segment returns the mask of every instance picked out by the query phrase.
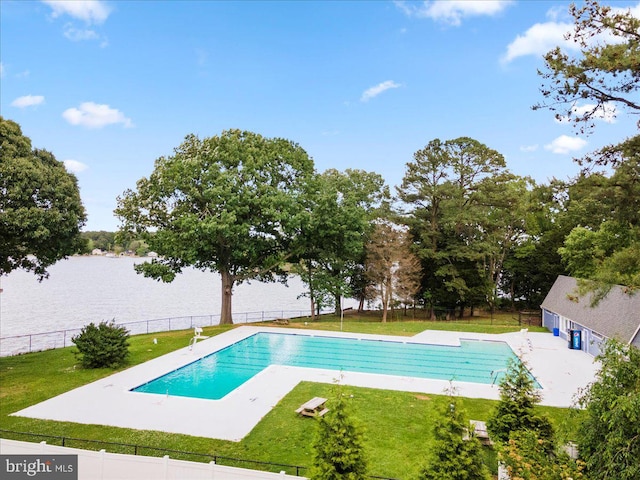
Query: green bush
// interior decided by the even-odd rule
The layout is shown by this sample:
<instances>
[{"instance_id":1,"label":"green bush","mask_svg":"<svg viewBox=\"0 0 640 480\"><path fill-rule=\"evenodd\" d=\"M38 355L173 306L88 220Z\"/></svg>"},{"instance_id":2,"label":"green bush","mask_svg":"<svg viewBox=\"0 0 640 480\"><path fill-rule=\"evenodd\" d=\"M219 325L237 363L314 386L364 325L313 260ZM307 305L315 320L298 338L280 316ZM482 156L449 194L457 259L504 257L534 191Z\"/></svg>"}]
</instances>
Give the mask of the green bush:
<instances>
[{"instance_id":1,"label":"green bush","mask_svg":"<svg viewBox=\"0 0 640 480\"><path fill-rule=\"evenodd\" d=\"M86 368L100 368L105 367L116 368L124 364L129 354L129 333L125 327L119 326L114 323L101 322L97 327L93 322L85 326L78 335L71 339L78 349L77 355L80 357L81 365Z\"/></svg>"}]
</instances>

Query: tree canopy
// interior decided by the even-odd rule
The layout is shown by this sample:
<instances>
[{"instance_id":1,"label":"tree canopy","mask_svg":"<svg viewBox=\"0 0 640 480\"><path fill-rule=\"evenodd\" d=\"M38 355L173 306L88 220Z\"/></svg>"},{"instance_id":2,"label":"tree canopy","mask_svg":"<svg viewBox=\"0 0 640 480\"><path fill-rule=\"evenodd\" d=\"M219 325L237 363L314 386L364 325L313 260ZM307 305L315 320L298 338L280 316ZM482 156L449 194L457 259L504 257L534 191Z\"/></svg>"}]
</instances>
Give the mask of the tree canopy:
<instances>
[{"instance_id":1,"label":"tree canopy","mask_svg":"<svg viewBox=\"0 0 640 480\"><path fill-rule=\"evenodd\" d=\"M462 137L445 141L434 139L423 149L414 153L414 161L408 163L402 185L398 189L398 195L407 207L404 220L409 227L415 243L416 252L423 262L423 293L429 302L436 301L450 310L460 307L494 303L506 256L512 246L524 233L524 219L529 180L512 175L506 168L504 156L473 138Z\"/></svg>"},{"instance_id":2,"label":"tree canopy","mask_svg":"<svg viewBox=\"0 0 640 480\"><path fill-rule=\"evenodd\" d=\"M367 238L372 228L372 221L376 216L380 206L389 196L388 190L381 175L361 170L348 169L343 172L334 169L330 169L315 176L309 185L304 217L296 247L301 261L296 270L308 287L313 307L327 306L333 304L336 314L340 313L340 300L342 296L349 297L359 295L353 289L354 279L360 274Z\"/></svg>"},{"instance_id":3,"label":"tree canopy","mask_svg":"<svg viewBox=\"0 0 640 480\"><path fill-rule=\"evenodd\" d=\"M577 125L582 132L590 130L597 118L616 116L618 106L634 114L640 113L640 105L635 94L640 87L640 19L633 16L629 10L625 11L600 4L595 0L587 0L581 8L572 3L569 10L575 21L574 30L566 35L567 40L575 42L580 48L580 54L575 56L558 47L545 54L546 70L540 73L545 82L541 89L545 102L534 105L533 109L546 108L556 112L558 120L567 119Z\"/></svg>"},{"instance_id":4,"label":"tree canopy","mask_svg":"<svg viewBox=\"0 0 640 480\"><path fill-rule=\"evenodd\" d=\"M53 154L45 150L32 148L30 139L22 134L21 128L17 123L0 117L0 275L7 274L16 269L23 269L33 273L41 279L48 277L47 267L77 251L81 245L80 231L86 220L76 177L67 171L63 163L56 160Z\"/></svg>"},{"instance_id":5,"label":"tree canopy","mask_svg":"<svg viewBox=\"0 0 640 480\"><path fill-rule=\"evenodd\" d=\"M580 457L586 464L586 472L589 479L598 480L614 478L618 480L630 480L640 478L640 350L634 346L626 345L611 340L606 342L605 347L598 359L602 363L594 382L581 393L577 403L586 412L581 418L577 437Z\"/></svg>"},{"instance_id":6,"label":"tree canopy","mask_svg":"<svg viewBox=\"0 0 640 480\"><path fill-rule=\"evenodd\" d=\"M302 148L289 140L277 138L269 139L248 131L229 130L202 140L190 134L171 156L157 159L151 176L138 180L136 190L127 190L118 200L116 215L122 220L121 231L142 234L150 249L158 253L160 258L136 266L136 270L146 276L169 282L187 266L220 273L222 280L221 323L232 323L232 291L234 285L252 279L267 281L284 278L283 263L290 258L292 243L301 226L304 196L313 170L313 162Z\"/></svg>"}]
</instances>

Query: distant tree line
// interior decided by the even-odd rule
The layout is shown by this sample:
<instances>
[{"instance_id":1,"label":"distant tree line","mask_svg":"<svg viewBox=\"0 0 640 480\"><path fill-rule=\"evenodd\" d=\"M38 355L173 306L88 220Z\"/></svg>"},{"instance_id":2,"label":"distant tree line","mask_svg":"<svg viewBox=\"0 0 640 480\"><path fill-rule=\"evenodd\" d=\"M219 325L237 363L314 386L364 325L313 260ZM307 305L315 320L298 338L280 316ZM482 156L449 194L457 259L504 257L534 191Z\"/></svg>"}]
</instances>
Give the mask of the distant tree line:
<instances>
[{"instance_id":1,"label":"distant tree line","mask_svg":"<svg viewBox=\"0 0 640 480\"><path fill-rule=\"evenodd\" d=\"M83 254L90 254L96 249L117 254L125 253L138 256L146 256L150 251L146 242L141 239L125 239L118 235L117 232L99 231L88 231L79 233L82 241L81 246L76 253Z\"/></svg>"}]
</instances>

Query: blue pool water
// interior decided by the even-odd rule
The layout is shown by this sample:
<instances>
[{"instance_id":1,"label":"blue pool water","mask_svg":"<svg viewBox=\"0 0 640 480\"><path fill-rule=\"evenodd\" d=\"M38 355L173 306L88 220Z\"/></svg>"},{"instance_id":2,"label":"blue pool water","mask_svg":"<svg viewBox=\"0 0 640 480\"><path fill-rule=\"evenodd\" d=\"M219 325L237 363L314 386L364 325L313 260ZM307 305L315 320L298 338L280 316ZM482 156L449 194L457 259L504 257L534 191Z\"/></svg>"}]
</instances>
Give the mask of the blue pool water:
<instances>
[{"instance_id":1,"label":"blue pool water","mask_svg":"<svg viewBox=\"0 0 640 480\"><path fill-rule=\"evenodd\" d=\"M499 382L509 359L518 359L509 346L503 342L466 340L461 342L461 346L446 346L388 341L364 340L276 333L258 333L133 389L132 391L211 399L220 399L270 365L280 365L437 379L491 384Z\"/></svg>"}]
</instances>

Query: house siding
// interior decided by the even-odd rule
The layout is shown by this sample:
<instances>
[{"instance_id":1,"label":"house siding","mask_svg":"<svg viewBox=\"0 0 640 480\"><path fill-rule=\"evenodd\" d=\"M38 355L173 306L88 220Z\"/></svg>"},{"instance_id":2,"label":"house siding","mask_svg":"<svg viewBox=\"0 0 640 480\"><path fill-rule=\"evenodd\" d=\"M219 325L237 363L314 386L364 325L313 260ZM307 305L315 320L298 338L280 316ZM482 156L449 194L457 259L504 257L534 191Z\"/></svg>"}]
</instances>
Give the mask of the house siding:
<instances>
[{"instance_id":1,"label":"house siding","mask_svg":"<svg viewBox=\"0 0 640 480\"><path fill-rule=\"evenodd\" d=\"M554 328L558 328L559 326L558 316L552 312L551 312L543 308L543 326L547 328L549 331L553 331Z\"/></svg>"}]
</instances>

